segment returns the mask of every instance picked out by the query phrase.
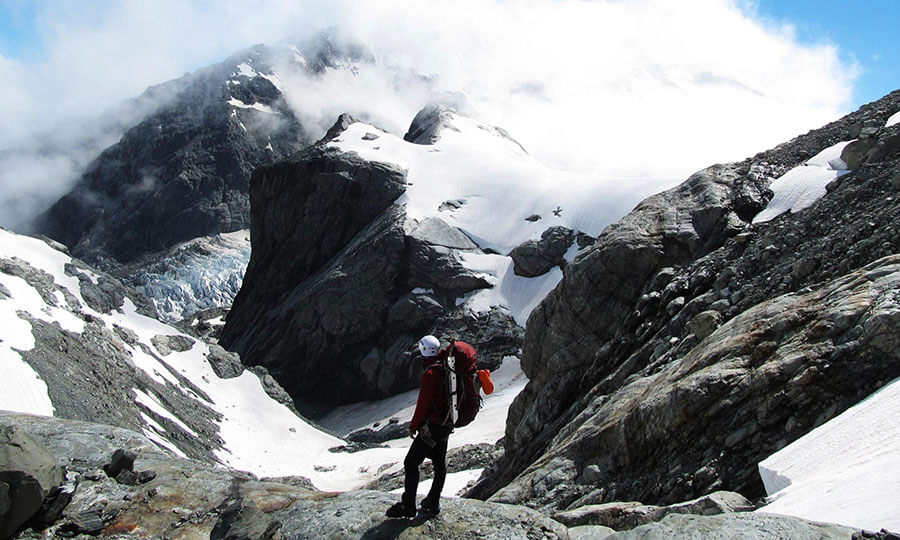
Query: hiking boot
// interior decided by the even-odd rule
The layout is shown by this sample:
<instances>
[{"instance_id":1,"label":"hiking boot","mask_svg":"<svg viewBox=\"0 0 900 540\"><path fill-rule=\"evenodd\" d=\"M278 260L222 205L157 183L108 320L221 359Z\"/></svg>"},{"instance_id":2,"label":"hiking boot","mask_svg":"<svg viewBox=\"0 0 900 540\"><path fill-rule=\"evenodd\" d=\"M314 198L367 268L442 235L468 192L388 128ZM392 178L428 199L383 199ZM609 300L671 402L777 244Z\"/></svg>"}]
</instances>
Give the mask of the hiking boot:
<instances>
[{"instance_id":1,"label":"hiking boot","mask_svg":"<svg viewBox=\"0 0 900 540\"><path fill-rule=\"evenodd\" d=\"M414 518L418 514L414 505L407 505L402 502L398 502L389 508L386 512L386 516L390 518Z\"/></svg>"},{"instance_id":2,"label":"hiking boot","mask_svg":"<svg viewBox=\"0 0 900 540\"><path fill-rule=\"evenodd\" d=\"M421 501L420 506L423 511L433 515L436 515L440 513L440 507L439 498L433 498L427 497Z\"/></svg>"}]
</instances>

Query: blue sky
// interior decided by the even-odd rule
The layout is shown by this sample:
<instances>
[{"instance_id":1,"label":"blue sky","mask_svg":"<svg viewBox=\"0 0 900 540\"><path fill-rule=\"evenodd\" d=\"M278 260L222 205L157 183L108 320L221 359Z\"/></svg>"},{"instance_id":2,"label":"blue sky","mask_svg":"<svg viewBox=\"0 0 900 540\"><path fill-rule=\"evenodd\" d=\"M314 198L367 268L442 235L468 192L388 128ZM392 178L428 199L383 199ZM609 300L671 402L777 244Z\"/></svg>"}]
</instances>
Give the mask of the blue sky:
<instances>
[{"instance_id":1,"label":"blue sky","mask_svg":"<svg viewBox=\"0 0 900 540\"><path fill-rule=\"evenodd\" d=\"M830 43L838 46L842 60L858 64L860 71L855 88L853 101L856 106L875 100L900 87L900 60L897 55L900 50L900 0L869 0L859 1L837 0L758 0L757 13L764 18L781 23L789 23L794 27L798 40L802 43Z\"/></svg>"}]
</instances>

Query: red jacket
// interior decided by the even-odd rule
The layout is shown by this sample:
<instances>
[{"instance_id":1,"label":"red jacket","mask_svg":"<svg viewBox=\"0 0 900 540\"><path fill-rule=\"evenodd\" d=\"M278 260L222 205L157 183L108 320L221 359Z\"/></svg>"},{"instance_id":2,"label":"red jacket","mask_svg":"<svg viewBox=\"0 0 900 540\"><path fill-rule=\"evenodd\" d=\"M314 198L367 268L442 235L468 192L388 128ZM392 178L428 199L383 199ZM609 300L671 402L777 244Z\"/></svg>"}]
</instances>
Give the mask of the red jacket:
<instances>
[{"instance_id":1,"label":"red jacket","mask_svg":"<svg viewBox=\"0 0 900 540\"><path fill-rule=\"evenodd\" d=\"M410 430L416 432L426 419L431 423L437 425L447 425L451 424L450 409L450 400L447 394L445 379L447 375L446 360L448 353L448 349L443 349L437 356L423 359L423 367L425 371L421 377L420 389L414 414L410 424Z\"/></svg>"}]
</instances>

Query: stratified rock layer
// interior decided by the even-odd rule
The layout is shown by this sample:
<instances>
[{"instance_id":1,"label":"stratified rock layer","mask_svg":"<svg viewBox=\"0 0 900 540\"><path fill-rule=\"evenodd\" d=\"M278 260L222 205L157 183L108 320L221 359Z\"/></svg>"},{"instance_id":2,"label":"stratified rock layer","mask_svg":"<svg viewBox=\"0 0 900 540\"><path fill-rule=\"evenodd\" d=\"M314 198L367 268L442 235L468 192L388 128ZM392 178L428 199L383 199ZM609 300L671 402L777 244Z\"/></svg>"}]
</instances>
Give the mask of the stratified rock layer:
<instances>
[{"instance_id":1,"label":"stratified rock layer","mask_svg":"<svg viewBox=\"0 0 900 540\"><path fill-rule=\"evenodd\" d=\"M764 494L755 463L874 391L900 372L890 333L898 331L896 253L900 253L898 192L891 181L897 170L900 147L893 142L900 127L876 128L900 108L899 91L851 115L741 163L715 166L695 174L680 186L645 200L631 214L607 229L565 269L562 281L529 318L522 366L531 381L509 410L504 459L472 490L474 495L555 510L618 499L665 505L725 488L753 497ZM769 182L827 147L862 135L875 141L856 170L829 185L828 194L809 209L754 226L749 224L770 198Z\"/></svg>"}]
</instances>

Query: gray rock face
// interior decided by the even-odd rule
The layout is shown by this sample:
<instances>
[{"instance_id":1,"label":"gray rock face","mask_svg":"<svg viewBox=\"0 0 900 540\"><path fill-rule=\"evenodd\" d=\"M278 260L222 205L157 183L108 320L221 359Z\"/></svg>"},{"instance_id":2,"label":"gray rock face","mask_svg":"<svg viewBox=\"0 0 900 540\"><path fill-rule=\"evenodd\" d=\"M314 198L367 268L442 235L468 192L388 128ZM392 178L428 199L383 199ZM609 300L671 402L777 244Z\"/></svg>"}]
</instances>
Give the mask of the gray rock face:
<instances>
[{"instance_id":1,"label":"gray rock face","mask_svg":"<svg viewBox=\"0 0 900 540\"><path fill-rule=\"evenodd\" d=\"M439 104L430 104L417 113L412 122L409 129L403 138L407 141L417 144L430 145L435 144L440 138L440 131L445 128L449 113L453 111L450 106Z\"/></svg>"},{"instance_id":2,"label":"gray rock face","mask_svg":"<svg viewBox=\"0 0 900 540\"><path fill-rule=\"evenodd\" d=\"M535 277L546 273L556 266L565 267L565 261L563 257L574 241L575 233L569 229L558 225L547 229L541 236L540 240L530 240L515 248L509 255L512 259L514 264L514 272L518 275L525 277Z\"/></svg>"},{"instance_id":3,"label":"gray rock face","mask_svg":"<svg viewBox=\"0 0 900 540\"><path fill-rule=\"evenodd\" d=\"M5 538L10 535L37 512L50 489L60 484L64 476L64 469L57 465L50 454L24 430L19 425L0 425L0 537Z\"/></svg>"},{"instance_id":4,"label":"gray rock face","mask_svg":"<svg viewBox=\"0 0 900 540\"><path fill-rule=\"evenodd\" d=\"M354 491L343 493L324 493L313 490L303 478L276 478L258 480L250 475L167 455L139 434L107 426L49 418L0 413L0 426L19 425L50 451L56 463L72 463L71 469L81 480L61 518L39 533L46 537L57 537L69 533L97 535L102 538L163 538L167 537L258 538L278 537L285 538L440 538L444 539L481 538L568 538L564 526L527 508L476 501L443 499L441 515L430 519L390 520L384 516L385 509L397 501L397 496L373 491ZM156 471L156 477L142 485L124 485L95 472L118 447L136 453L135 467Z\"/></svg>"},{"instance_id":5,"label":"gray rock face","mask_svg":"<svg viewBox=\"0 0 900 540\"><path fill-rule=\"evenodd\" d=\"M552 515L554 519L570 527L586 525L600 525L616 530L628 530L644 524L662 520L667 515L671 513L709 515L747 511L755 509L752 503L739 494L731 492L716 492L706 496L683 503L661 507L632 502L614 502L597 505L587 505Z\"/></svg>"},{"instance_id":6,"label":"gray rock face","mask_svg":"<svg viewBox=\"0 0 900 540\"><path fill-rule=\"evenodd\" d=\"M900 215L891 181L896 171L900 150L868 155L858 169L830 185L828 194L809 209L751 227L751 219L769 199L768 182L827 147L858 136L865 120L880 124L900 107L899 91L842 119L739 164L715 166L692 176L680 186L645 200L627 217L607 229L565 269L561 283L530 316L522 366L531 381L510 409L503 458L470 493L493 500L522 502L548 510L565 509L593 492L595 503L626 499L666 505L724 488L755 497L764 493L754 464L900 375L889 349L885 331L867 332L863 323L837 322L838 312L883 314L867 324L895 325L889 295L900 245L896 228ZM898 128L874 130L875 145L887 149Z\"/></svg>"},{"instance_id":7,"label":"gray rock face","mask_svg":"<svg viewBox=\"0 0 900 540\"><path fill-rule=\"evenodd\" d=\"M853 529L836 525L811 522L791 517L753 513L743 513L718 516L699 516L679 514L671 514L659 522L640 526L629 531L616 533L606 537L609 540L650 540L691 539L702 538L712 540L731 540L737 538L748 538L772 540L788 538L802 540L847 539L854 533Z\"/></svg>"},{"instance_id":8,"label":"gray rock face","mask_svg":"<svg viewBox=\"0 0 900 540\"><path fill-rule=\"evenodd\" d=\"M189 350L194 346L195 341L189 337L177 335L157 335L150 339L153 345L162 356L166 356L174 352L184 352Z\"/></svg>"},{"instance_id":9,"label":"gray rock face","mask_svg":"<svg viewBox=\"0 0 900 540\"><path fill-rule=\"evenodd\" d=\"M37 229L71 248L73 254L90 262L126 263L143 254L156 252L193 238L245 228L249 225L248 187L251 170L297 152L310 139L273 84L261 75L238 75L238 64L248 63L264 73L270 71L275 52L259 45L217 64L163 85L174 97L127 131L118 143L108 148L88 167L74 189L58 201L38 220ZM273 110L272 114L248 106L258 103ZM229 100L239 100L245 107L231 105Z\"/></svg>"},{"instance_id":10,"label":"gray rock face","mask_svg":"<svg viewBox=\"0 0 900 540\"><path fill-rule=\"evenodd\" d=\"M382 164L363 161L357 157L316 146L294 162L261 169L255 174L251 191L253 251L243 286L231 310L220 339L222 345L241 354L244 360L264 365L307 414L314 414L316 403L338 403L379 398L417 386L421 365L408 355L422 334L473 331L456 337L482 336L474 344L487 365L496 367L504 355L516 353L521 332L509 316L495 311L475 318L456 308L455 300L467 292L491 286L481 277L463 267L456 253L477 250L477 246L465 235L436 217L419 222L407 219L404 207L391 204L405 190L405 174Z\"/></svg>"}]
</instances>

